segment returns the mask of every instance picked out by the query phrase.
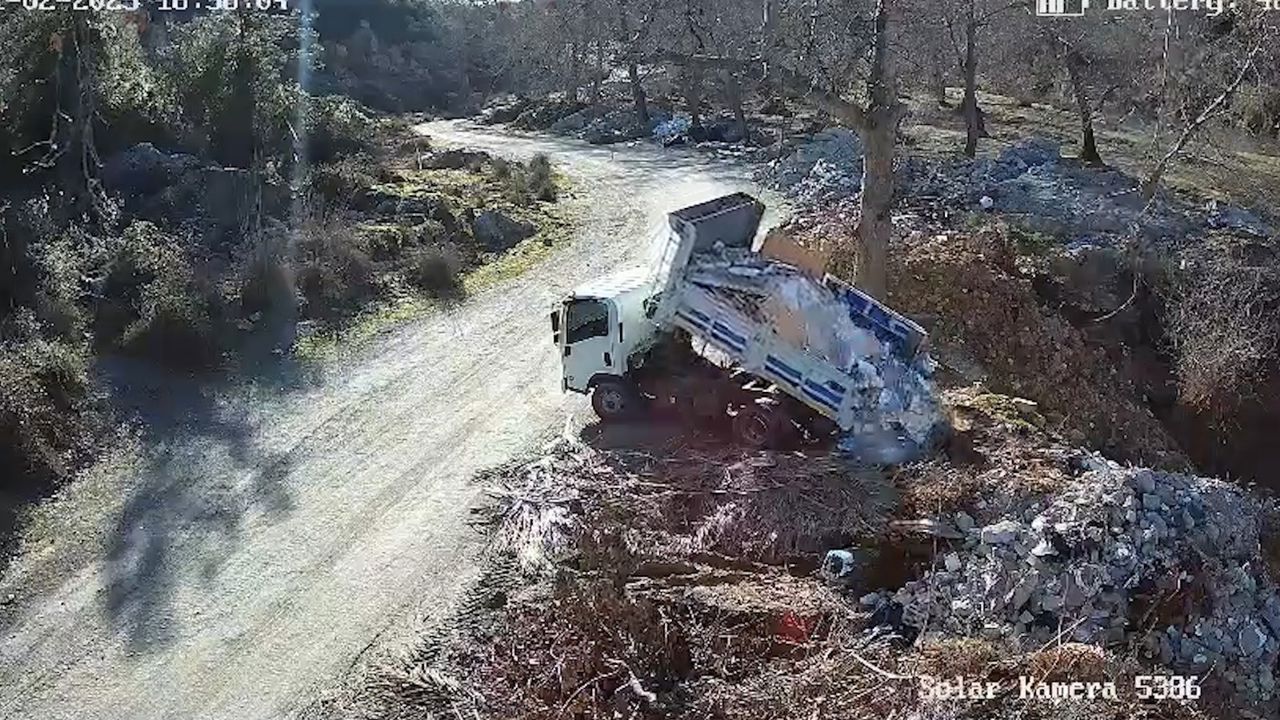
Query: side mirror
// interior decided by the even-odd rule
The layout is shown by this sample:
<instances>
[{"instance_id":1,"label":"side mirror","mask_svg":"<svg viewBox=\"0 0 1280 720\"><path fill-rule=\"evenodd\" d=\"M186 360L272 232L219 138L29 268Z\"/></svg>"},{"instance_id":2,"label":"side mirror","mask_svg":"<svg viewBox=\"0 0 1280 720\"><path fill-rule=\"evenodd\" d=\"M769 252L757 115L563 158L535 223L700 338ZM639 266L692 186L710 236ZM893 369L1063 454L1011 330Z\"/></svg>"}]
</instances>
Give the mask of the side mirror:
<instances>
[{"instance_id":1,"label":"side mirror","mask_svg":"<svg viewBox=\"0 0 1280 720\"><path fill-rule=\"evenodd\" d=\"M560 340L559 326L560 318L560 313L558 309L551 312L550 315L551 324L553 332L553 339L555 344L559 346Z\"/></svg>"}]
</instances>

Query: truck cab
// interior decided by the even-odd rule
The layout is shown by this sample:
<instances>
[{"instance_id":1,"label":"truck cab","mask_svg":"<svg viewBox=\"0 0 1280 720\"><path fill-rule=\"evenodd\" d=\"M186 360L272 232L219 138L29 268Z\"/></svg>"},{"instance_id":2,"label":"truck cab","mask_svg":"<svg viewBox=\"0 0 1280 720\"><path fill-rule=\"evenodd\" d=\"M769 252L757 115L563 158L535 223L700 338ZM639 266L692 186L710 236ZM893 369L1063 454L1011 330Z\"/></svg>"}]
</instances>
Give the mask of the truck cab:
<instances>
[{"instance_id":1,"label":"truck cab","mask_svg":"<svg viewBox=\"0 0 1280 720\"><path fill-rule=\"evenodd\" d=\"M645 313L645 306L654 288L653 280L642 268L615 274L589 282L577 288L552 309L551 319L555 342L562 359L563 376L562 387L567 390L586 394L603 383L623 385L626 374L633 368L639 357L654 342L657 328Z\"/></svg>"}]
</instances>

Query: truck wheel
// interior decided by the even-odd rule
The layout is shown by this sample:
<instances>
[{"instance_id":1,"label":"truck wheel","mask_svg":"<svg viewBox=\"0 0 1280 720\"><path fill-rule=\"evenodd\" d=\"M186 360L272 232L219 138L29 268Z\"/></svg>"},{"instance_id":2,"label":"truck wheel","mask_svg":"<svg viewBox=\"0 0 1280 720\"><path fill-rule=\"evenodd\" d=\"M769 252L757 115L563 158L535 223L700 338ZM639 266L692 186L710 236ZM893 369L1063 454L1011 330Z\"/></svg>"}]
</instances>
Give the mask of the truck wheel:
<instances>
[{"instance_id":1,"label":"truck wheel","mask_svg":"<svg viewBox=\"0 0 1280 720\"><path fill-rule=\"evenodd\" d=\"M733 419L732 428L735 439L742 445L756 449L763 449L773 446L777 441L780 423L777 411L772 406L750 405L741 409Z\"/></svg>"},{"instance_id":2,"label":"truck wheel","mask_svg":"<svg viewBox=\"0 0 1280 720\"><path fill-rule=\"evenodd\" d=\"M593 391L591 399L593 410L602 421L608 422L626 419L634 414L638 401L636 394L632 388L624 382L613 380L605 380L597 384Z\"/></svg>"}]
</instances>

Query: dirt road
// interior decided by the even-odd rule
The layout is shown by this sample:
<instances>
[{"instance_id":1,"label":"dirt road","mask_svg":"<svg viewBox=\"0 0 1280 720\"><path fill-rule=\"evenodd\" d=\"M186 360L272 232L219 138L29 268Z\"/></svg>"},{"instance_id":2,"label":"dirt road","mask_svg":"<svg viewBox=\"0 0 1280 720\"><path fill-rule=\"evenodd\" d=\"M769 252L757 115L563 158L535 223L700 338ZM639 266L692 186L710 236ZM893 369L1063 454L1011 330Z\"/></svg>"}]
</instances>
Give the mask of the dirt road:
<instances>
[{"instance_id":1,"label":"dirt road","mask_svg":"<svg viewBox=\"0 0 1280 720\"><path fill-rule=\"evenodd\" d=\"M406 324L314 378L268 377L217 391L135 372L127 383L148 423L132 449L89 473L62 504L68 526L50 528L48 545L27 549L0 582L0 601L13 593L0 634L0 717L25 720L257 719L287 717L339 678L372 642L387 642L421 618L439 617L472 579L478 540L467 524L471 473L527 449L562 425L568 412L582 416L583 400L562 395L545 309L571 285L642 257L646 241L667 210L737 189L754 190L743 165L682 151L592 148L580 142L509 136L456 124L430 124L422 128L440 143L476 147L515 158L545 151L580 189L581 229L571 246L514 281L486 290L455 309Z\"/></svg>"}]
</instances>

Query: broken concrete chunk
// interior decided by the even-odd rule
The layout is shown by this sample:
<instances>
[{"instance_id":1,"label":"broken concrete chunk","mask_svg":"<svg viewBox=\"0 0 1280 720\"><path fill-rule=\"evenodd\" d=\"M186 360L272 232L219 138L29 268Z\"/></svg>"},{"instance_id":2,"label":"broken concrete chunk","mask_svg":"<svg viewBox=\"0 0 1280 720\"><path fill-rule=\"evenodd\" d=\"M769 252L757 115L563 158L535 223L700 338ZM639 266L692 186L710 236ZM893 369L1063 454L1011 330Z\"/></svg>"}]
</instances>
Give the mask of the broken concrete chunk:
<instances>
[{"instance_id":1,"label":"broken concrete chunk","mask_svg":"<svg viewBox=\"0 0 1280 720\"><path fill-rule=\"evenodd\" d=\"M1018 531L1021 527L1021 524L1015 521L1004 521L983 527L981 531L981 539L983 543L991 545L997 545L1010 543L1017 537Z\"/></svg>"},{"instance_id":2,"label":"broken concrete chunk","mask_svg":"<svg viewBox=\"0 0 1280 720\"><path fill-rule=\"evenodd\" d=\"M858 580L859 574L858 562L854 553L849 550L838 549L828 551L820 569L820 575L829 582L847 586L855 584Z\"/></svg>"},{"instance_id":3,"label":"broken concrete chunk","mask_svg":"<svg viewBox=\"0 0 1280 720\"><path fill-rule=\"evenodd\" d=\"M1265 631L1254 623L1250 622L1240 632L1238 638L1238 646L1242 655L1247 657L1251 657L1261 652L1265 646L1268 637Z\"/></svg>"}]
</instances>

